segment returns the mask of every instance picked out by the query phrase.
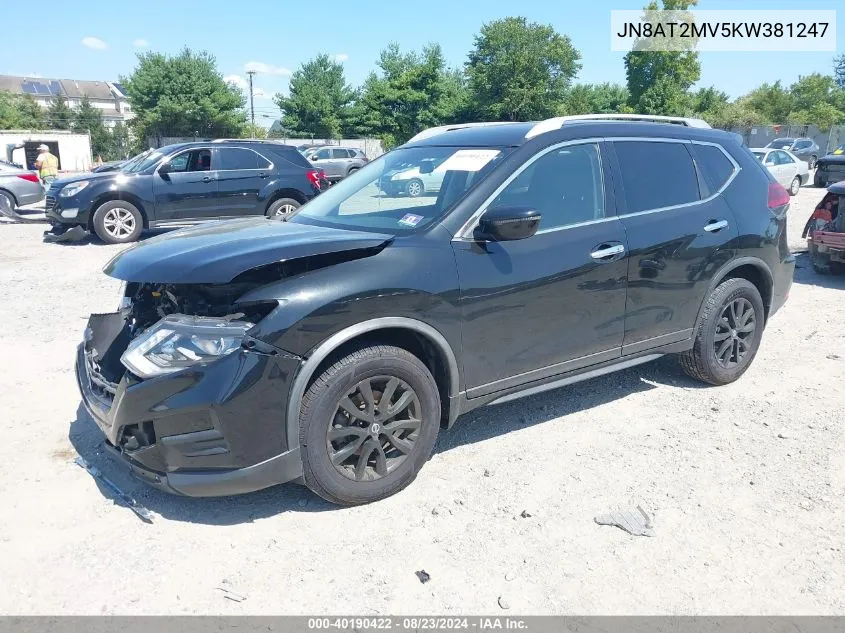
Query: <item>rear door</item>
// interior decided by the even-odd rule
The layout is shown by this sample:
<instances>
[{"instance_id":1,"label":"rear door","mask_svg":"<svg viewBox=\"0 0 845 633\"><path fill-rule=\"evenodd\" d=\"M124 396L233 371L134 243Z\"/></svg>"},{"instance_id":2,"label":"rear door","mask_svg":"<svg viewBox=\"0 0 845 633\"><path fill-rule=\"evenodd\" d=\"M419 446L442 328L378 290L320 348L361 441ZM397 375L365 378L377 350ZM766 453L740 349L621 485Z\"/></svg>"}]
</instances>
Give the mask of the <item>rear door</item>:
<instances>
[{"instance_id":1,"label":"rear door","mask_svg":"<svg viewBox=\"0 0 845 633\"><path fill-rule=\"evenodd\" d=\"M175 155L168 160L170 171L162 173L159 167L153 175L153 192L155 200L155 208L156 224L177 223L181 221L208 217L217 211L217 173L212 170L212 156L214 149L210 147L189 149Z\"/></svg>"},{"instance_id":2,"label":"rear door","mask_svg":"<svg viewBox=\"0 0 845 633\"><path fill-rule=\"evenodd\" d=\"M222 146L217 148L218 184L219 208L214 211L215 217L240 217L250 215L259 215L264 213L264 204L260 200L260 194L264 185L268 180L273 165L266 157L249 148L230 147Z\"/></svg>"},{"instance_id":3,"label":"rear door","mask_svg":"<svg viewBox=\"0 0 845 633\"><path fill-rule=\"evenodd\" d=\"M337 176L342 178L347 175L350 162L350 151L344 148L334 148L331 150L332 162L334 163Z\"/></svg>"},{"instance_id":4,"label":"rear door","mask_svg":"<svg viewBox=\"0 0 845 633\"><path fill-rule=\"evenodd\" d=\"M614 140L617 197L626 208L620 211L630 249L623 354L633 353L687 339L691 336L700 307L714 273L733 257L738 230L730 209L720 194L738 171L736 164L718 145L686 142L669 139Z\"/></svg>"}]
</instances>

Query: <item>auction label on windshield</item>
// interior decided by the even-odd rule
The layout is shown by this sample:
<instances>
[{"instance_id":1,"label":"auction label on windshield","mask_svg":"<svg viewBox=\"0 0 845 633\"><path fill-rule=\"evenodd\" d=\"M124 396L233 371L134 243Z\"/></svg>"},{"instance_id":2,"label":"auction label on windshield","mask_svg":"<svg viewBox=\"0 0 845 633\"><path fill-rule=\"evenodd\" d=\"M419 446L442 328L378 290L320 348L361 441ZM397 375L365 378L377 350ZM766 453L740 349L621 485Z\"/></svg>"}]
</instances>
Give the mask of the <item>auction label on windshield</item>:
<instances>
[{"instance_id":1,"label":"auction label on windshield","mask_svg":"<svg viewBox=\"0 0 845 633\"><path fill-rule=\"evenodd\" d=\"M836 51L836 10L734 10L669 10L663 11L611 10L611 51L727 51L731 52Z\"/></svg>"},{"instance_id":2,"label":"auction label on windshield","mask_svg":"<svg viewBox=\"0 0 845 633\"><path fill-rule=\"evenodd\" d=\"M433 172L460 171L464 171L473 172L478 171L499 154L498 150L479 149L477 150L459 150L447 159L436 168Z\"/></svg>"}]
</instances>

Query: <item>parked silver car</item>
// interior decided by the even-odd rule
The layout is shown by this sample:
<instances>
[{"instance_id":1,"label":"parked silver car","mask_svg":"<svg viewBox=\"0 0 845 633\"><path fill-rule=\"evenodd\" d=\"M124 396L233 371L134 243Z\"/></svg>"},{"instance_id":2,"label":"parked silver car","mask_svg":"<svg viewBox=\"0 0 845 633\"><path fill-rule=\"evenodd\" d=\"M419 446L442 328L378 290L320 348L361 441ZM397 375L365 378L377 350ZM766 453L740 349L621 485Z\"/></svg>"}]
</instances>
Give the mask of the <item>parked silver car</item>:
<instances>
[{"instance_id":1,"label":"parked silver car","mask_svg":"<svg viewBox=\"0 0 845 633\"><path fill-rule=\"evenodd\" d=\"M7 199L12 209L21 206L36 203L44 199L45 191L37 172L20 168L4 161L0 160L0 195Z\"/></svg>"},{"instance_id":2,"label":"parked silver car","mask_svg":"<svg viewBox=\"0 0 845 633\"><path fill-rule=\"evenodd\" d=\"M809 172L807 163L787 150L770 148L751 148L752 153L760 160L780 184L785 187L792 196L797 195L800 187L809 181Z\"/></svg>"},{"instance_id":3,"label":"parked silver car","mask_svg":"<svg viewBox=\"0 0 845 633\"><path fill-rule=\"evenodd\" d=\"M785 137L775 139L766 145L766 149L782 149L787 150L799 158L807 163L808 169L812 170L821 154L820 148L812 139L802 138Z\"/></svg>"},{"instance_id":4,"label":"parked silver car","mask_svg":"<svg viewBox=\"0 0 845 633\"><path fill-rule=\"evenodd\" d=\"M341 180L362 167L367 163L368 159L362 150L354 148L348 148L332 146L324 146L304 150L304 155L315 167L323 170L328 180L333 182Z\"/></svg>"}]
</instances>

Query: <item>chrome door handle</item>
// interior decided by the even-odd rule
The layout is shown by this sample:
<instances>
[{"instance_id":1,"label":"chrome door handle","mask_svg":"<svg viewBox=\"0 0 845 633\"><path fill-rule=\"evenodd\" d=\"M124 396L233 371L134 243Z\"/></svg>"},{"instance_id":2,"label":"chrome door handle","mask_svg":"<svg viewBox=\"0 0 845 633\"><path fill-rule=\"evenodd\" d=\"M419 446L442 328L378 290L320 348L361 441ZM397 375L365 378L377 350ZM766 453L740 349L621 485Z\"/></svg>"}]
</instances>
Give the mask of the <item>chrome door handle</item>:
<instances>
[{"instance_id":1,"label":"chrome door handle","mask_svg":"<svg viewBox=\"0 0 845 633\"><path fill-rule=\"evenodd\" d=\"M716 221L714 220L709 222L704 226L704 230L708 232L716 232L726 228L728 224L727 220L722 220Z\"/></svg>"},{"instance_id":2,"label":"chrome door handle","mask_svg":"<svg viewBox=\"0 0 845 633\"><path fill-rule=\"evenodd\" d=\"M626 251L624 245L618 244L617 245L600 248L591 252L590 256L594 259L598 260L622 254Z\"/></svg>"}]
</instances>

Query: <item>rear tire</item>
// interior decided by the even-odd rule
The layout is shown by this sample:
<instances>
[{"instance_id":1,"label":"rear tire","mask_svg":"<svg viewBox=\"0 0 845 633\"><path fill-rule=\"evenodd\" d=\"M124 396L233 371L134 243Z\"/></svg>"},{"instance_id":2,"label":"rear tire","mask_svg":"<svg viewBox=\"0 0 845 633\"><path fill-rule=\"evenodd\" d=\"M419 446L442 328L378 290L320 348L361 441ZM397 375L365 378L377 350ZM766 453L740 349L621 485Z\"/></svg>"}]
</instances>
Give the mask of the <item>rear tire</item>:
<instances>
[{"instance_id":1,"label":"rear tire","mask_svg":"<svg viewBox=\"0 0 845 633\"><path fill-rule=\"evenodd\" d=\"M765 310L759 291L750 281L740 278L731 278L723 282L713 290L706 300L698 320L693 349L679 355L680 365L689 376L713 385L724 385L735 381L747 370L758 351L764 326Z\"/></svg>"},{"instance_id":2,"label":"rear tire","mask_svg":"<svg viewBox=\"0 0 845 633\"><path fill-rule=\"evenodd\" d=\"M292 198L280 198L274 201L267 207L266 215L268 218L281 220L288 217L297 209L301 206L301 203Z\"/></svg>"},{"instance_id":3,"label":"rear tire","mask_svg":"<svg viewBox=\"0 0 845 633\"><path fill-rule=\"evenodd\" d=\"M122 200L113 200L104 203L96 211L93 217L93 228L98 237L106 244L122 244L137 241L143 229L143 218L137 207L130 203Z\"/></svg>"},{"instance_id":4,"label":"rear tire","mask_svg":"<svg viewBox=\"0 0 845 633\"><path fill-rule=\"evenodd\" d=\"M800 190L801 183L801 179L799 176L795 176L790 185L789 192L788 190L790 196L794 196L798 194Z\"/></svg>"},{"instance_id":5,"label":"rear tire","mask_svg":"<svg viewBox=\"0 0 845 633\"><path fill-rule=\"evenodd\" d=\"M14 212L17 207L16 201L13 194L4 190L0 190L0 197L5 198L9 204L9 208Z\"/></svg>"},{"instance_id":6,"label":"rear tire","mask_svg":"<svg viewBox=\"0 0 845 633\"><path fill-rule=\"evenodd\" d=\"M388 497L410 484L431 454L439 431L441 408L438 388L430 372L418 358L406 350L392 346L377 345L360 349L340 359L318 376L303 397L300 415L300 442L305 483L314 493L331 502L343 505L365 504Z\"/></svg>"}]
</instances>

